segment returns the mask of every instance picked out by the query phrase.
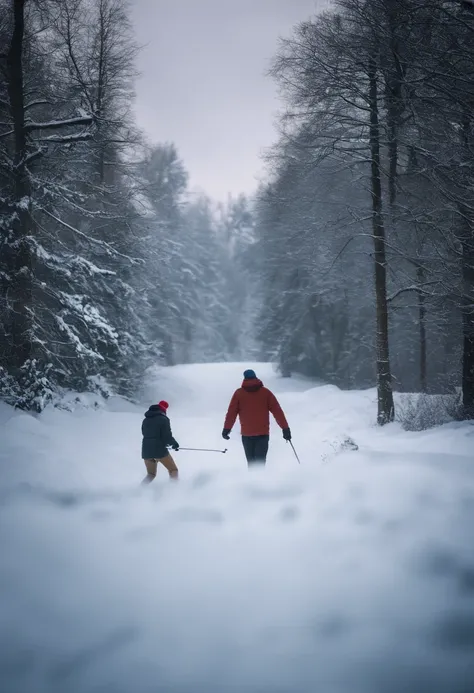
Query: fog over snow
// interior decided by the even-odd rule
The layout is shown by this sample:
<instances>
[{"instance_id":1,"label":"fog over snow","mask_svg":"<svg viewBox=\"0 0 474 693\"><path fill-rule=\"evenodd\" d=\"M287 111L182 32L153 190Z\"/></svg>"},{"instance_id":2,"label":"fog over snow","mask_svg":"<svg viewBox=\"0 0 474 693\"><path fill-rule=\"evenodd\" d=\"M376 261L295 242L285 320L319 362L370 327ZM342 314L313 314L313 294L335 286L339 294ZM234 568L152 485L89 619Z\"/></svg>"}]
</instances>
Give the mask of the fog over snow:
<instances>
[{"instance_id":1,"label":"fog over snow","mask_svg":"<svg viewBox=\"0 0 474 693\"><path fill-rule=\"evenodd\" d=\"M93 409L94 397L80 396L91 408L78 407L71 395L70 411L49 408L38 417L1 407L1 621L0 679L7 693L171 692L240 691L275 693L467 692L474 688L474 480L472 474L474 429L471 423L451 424L422 433L404 433L396 423L379 429L373 425L375 390L347 392L300 378L281 379L265 364L256 365L258 375L276 393L288 417L301 466L278 430L273 430L267 468L247 471L236 426L225 454L177 452L181 481L173 485L162 469L155 483L145 488L139 485L145 471L140 456L140 426L144 410L161 396L169 401L173 431L181 446L223 448L220 433L226 406L246 364L213 364L162 369L150 378L140 407L115 397Z\"/></svg>"}]
</instances>

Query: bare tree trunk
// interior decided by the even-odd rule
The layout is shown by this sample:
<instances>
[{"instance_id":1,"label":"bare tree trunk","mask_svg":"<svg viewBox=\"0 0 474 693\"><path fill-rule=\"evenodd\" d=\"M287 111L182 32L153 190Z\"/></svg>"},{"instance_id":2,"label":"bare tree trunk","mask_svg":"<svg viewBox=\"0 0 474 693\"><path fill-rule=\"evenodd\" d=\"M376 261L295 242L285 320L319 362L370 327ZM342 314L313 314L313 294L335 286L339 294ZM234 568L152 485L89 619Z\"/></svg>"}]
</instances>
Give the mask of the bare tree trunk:
<instances>
[{"instance_id":1,"label":"bare tree trunk","mask_svg":"<svg viewBox=\"0 0 474 693\"><path fill-rule=\"evenodd\" d=\"M427 390L427 352L426 329L426 315L425 296L422 290L418 290L418 304L419 326L420 348L420 389L424 394ZM424 271L423 266L418 265L417 270L417 280L420 287L424 284Z\"/></svg>"},{"instance_id":2,"label":"bare tree trunk","mask_svg":"<svg viewBox=\"0 0 474 693\"><path fill-rule=\"evenodd\" d=\"M467 419L474 419L474 223L467 209L463 209L461 218L462 230L460 239L462 250L461 260L463 291L463 301L461 305L463 340L462 379L463 413L463 417Z\"/></svg>"},{"instance_id":3,"label":"bare tree trunk","mask_svg":"<svg viewBox=\"0 0 474 693\"><path fill-rule=\"evenodd\" d=\"M377 421L379 425L383 425L394 420L394 405L392 387L392 380L389 355L388 326L388 313L386 279L385 231L383 214L381 176L380 167L380 143L377 78L377 66L375 58L371 58L368 65L369 86L370 120L371 183L372 201L372 218L374 249L376 308L376 358L378 409Z\"/></svg>"},{"instance_id":4,"label":"bare tree trunk","mask_svg":"<svg viewBox=\"0 0 474 693\"><path fill-rule=\"evenodd\" d=\"M23 60L23 48L25 28L24 8L27 0L13 0L13 26L10 44L7 56L7 84L13 127L13 140L14 148L12 176L13 180L12 221L11 225L12 241L8 243L7 250L10 254L8 265L11 279L8 290L8 298L10 302L10 317L9 326L11 331L7 339L6 363L9 370L20 369L31 356L32 348L31 334L32 319L31 315L32 297L32 258L28 238L32 231L31 206L31 185L26 162L27 158L27 135L25 129L25 118Z\"/></svg>"},{"instance_id":5,"label":"bare tree trunk","mask_svg":"<svg viewBox=\"0 0 474 693\"><path fill-rule=\"evenodd\" d=\"M463 338L462 387L463 403L463 416L467 419L474 419L474 216L471 209L463 205L460 210L461 226L460 241L462 250L461 257L461 264L463 295L461 307ZM473 123L470 112L466 112L463 121L461 132L461 142L465 158L471 157L473 141L472 132ZM465 186L467 191L473 183L470 179Z\"/></svg>"},{"instance_id":6,"label":"bare tree trunk","mask_svg":"<svg viewBox=\"0 0 474 693\"><path fill-rule=\"evenodd\" d=\"M389 177L388 181L389 199L392 217L394 216L394 206L396 201L397 193L398 157L398 126L400 115L401 83L397 80L392 78L387 86L388 96L387 101L388 105L387 112L388 149L389 165Z\"/></svg>"},{"instance_id":7,"label":"bare tree trunk","mask_svg":"<svg viewBox=\"0 0 474 693\"><path fill-rule=\"evenodd\" d=\"M474 286L474 229L471 229L471 238L470 242L463 243L463 279L465 287L466 297L462 312L463 334L463 362L462 385L464 417L468 419L474 419L474 304L474 300L472 287ZM467 296L468 287L470 287L471 299Z\"/></svg>"},{"instance_id":8,"label":"bare tree trunk","mask_svg":"<svg viewBox=\"0 0 474 693\"><path fill-rule=\"evenodd\" d=\"M98 66L97 85L96 106L98 127L97 130L97 137L100 143L98 172L100 185L105 182L105 168L106 146L101 135L101 127L104 116L103 107L103 101L105 85L105 60L104 58L108 31L110 28L107 24L107 19L106 15L107 11L105 0L100 0L99 5L99 57Z\"/></svg>"},{"instance_id":9,"label":"bare tree trunk","mask_svg":"<svg viewBox=\"0 0 474 693\"><path fill-rule=\"evenodd\" d=\"M399 1L390 0L387 4L389 22L390 40L389 39L391 64L386 80L388 145L389 165L389 198L390 206L393 207L396 201L397 191L399 140L399 131L401 118L404 108L402 96L402 86L405 75L406 69L401 60L400 53L400 41L397 33L400 20L401 7Z\"/></svg>"}]
</instances>

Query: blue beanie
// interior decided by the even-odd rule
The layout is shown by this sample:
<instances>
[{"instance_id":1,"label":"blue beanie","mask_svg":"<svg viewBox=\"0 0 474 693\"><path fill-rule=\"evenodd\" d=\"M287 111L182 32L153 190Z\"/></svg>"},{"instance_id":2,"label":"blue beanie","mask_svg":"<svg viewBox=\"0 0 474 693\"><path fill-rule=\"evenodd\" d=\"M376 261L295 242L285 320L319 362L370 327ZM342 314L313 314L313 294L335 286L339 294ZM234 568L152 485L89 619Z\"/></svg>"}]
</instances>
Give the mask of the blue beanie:
<instances>
[{"instance_id":1,"label":"blue beanie","mask_svg":"<svg viewBox=\"0 0 474 693\"><path fill-rule=\"evenodd\" d=\"M244 379L256 379L257 376L256 375L254 370L250 369L244 371Z\"/></svg>"}]
</instances>

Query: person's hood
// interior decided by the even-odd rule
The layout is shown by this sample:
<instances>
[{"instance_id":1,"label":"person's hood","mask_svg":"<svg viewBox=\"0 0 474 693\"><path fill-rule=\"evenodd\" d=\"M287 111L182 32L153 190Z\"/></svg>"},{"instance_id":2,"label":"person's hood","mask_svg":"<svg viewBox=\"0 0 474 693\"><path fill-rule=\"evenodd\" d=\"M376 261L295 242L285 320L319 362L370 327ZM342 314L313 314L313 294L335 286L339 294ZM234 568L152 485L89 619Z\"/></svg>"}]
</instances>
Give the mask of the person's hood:
<instances>
[{"instance_id":1,"label":"person's hood","mask_svg":"<svg viewBox=\"0 0 474 693\"><path fill-rule=\"evenodd\" d=\"M242 383L242 388L247 392L256 392L263 387L263 383L260 379L256 378L250 379L244 379Z\"/></svg>"},{"instance_id":2,"label":"person's hood","mask_svg":"<svg viewBox=\"0 0 474 693\"><path fill-rule=\"evenodd\" d=\"M163 410L159 405L151 405L145 415L143 415L147 418L152 418L158 416L166 416L166 414Z\"/></svg>"}]
</instances>

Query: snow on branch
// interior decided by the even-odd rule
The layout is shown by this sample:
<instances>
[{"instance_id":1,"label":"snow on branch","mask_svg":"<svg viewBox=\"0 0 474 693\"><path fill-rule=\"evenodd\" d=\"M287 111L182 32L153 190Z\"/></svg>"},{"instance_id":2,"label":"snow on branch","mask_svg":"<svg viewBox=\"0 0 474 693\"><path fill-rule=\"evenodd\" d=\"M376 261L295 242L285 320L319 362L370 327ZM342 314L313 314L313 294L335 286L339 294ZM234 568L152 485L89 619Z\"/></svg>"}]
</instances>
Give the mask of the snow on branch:
<instances>
[{"instance_id":1,"label":"snow on branch","mask_svg":"<svg viewBox=\"0 0 474 693\"><path fill-rule=\"evenodd\" d=\"M75 256L71 258L70 263L73 266L84 267L82 268L86 269L91 276L95 275L110 276L116 276L116 272L107 269L101 268L96 265L85 258L80 256Z\"/></svg>"},{"instance_id":2,"label":"snow on branch","mask_svg":"<svg viewBox=\"0 0 474 693\"><path fill-rule=\"evenodd\" d=\"M43 105L47 105L51 103L51 102L45 99L39 99L31 102L25 105L25 111L36 106Z\"/></svg>"},{"instance_id":3,"label":"snow on branch","mask_svg":"<svg viewBox=\"0 0 474 693\"><path fill-rule=\"evenodd\" d=\"M44 143L56 143L63 144L80 142L85 141L92 139L92 133L85 132L72 135L58 136L54 135L46 138L39 138L38 141Z\"/></svg>"},{"instance_id":4,"label":"snow on branch","mask_svg":"<svg viewBox=\"0 0 474 693\"><path fill-rule=\"evenodd\" d=\"M45 151L44 148L38 148L33 151L27 155L22 163L25 165L27 165L38 158L39 158L43 155Z\"/></svg>"},{"instance_id":5,"label":"snow on branch","mask_svg":"<svg viewBox=\"0 0 474 693\"><path fill-rule=\"evenodd\" d=\"M60 256L54 253L47 251L34 237L30 236L27 239L31 246L37 258L43 261L45 264L54 266L55 270L60 272L69 278L73 276L72 268L76 274L78 269L85 269L90 276L97 275L115 277L117 272L99 267L92 262L81 256L76 255L66 256Z\"/></svg>"},{"instance_id":6,"label":"snow on branch","mask_svg":"<svg viewBox=\"0 0 474 693\"><path fill-rule=\"evenodd\" d=\"M36 122L30 121L25 124L24 129L27 132L38 130L55 129L59 129L67 127L82 125L91 125L95 119L90 115L88 116L84 115L79 117L69 119L44 122Z\"/></svg>"},{"instance_id":7,"label":"snow on branch","mask_svg":"<svg viewBox=\"0 0 474 693\"><path fill-rule=\"evenodd\" d=\"M109 220L113 221L119 219L123 220L123 215L118 213L115 214L107 213L102 210L95 210L88 209L78 204L71 198L75 197L82 201L87 201L88 197L70 189L64 185L44 179L35 175L31 179L47 190L51 197L55 197L63 201L66 201L69 206L79 212L82 216L92 218L98 218L102 220ZM103 192L103 189L96 185L96 188L99 192Z\"/></svg>"},{"instance_id":8,"label":"snow on branch","mask_svg":"<svg viewBox=\"0 0 474 693\"><path fill-rule=\"evenodd\" d=\"M135 265L140 264L140 260L121 253L108 243L100 239L96 239L74 227L53 214L43 207L38 207L41 211L62 226L76 235L84 238L88 242L96 245L102 247L109 256L121 257L126 260Z\"/></svg>"},{"instance_id":9,"label":"snow on branch","mask_svg":"<svg viewBox=\"0 0 474 693\"><path fill-rule=\"evenodd\" d=\"M61 316L55 316L55 319L61 331L66 334L70 341L75 346L78 353L96 360L105 361L102 355L90 349L83 344L75 332L65 321Z\"/></svg>"},{"instance_id":10,"label":"snow on branch","mask_svg":"<svg viewBox=\"0 0 474 693\"><path fill-rule=\"evenodd\" d=\"M117 342L118 338L118 333L102 316L99 311L95 306L91 305L87 297L75 294L68 294L61 291L59 294L63 303L76 314L80 316L86 325L90 328L94 328L104 333L112 342Z\"/></svg>"},{"instance_id":11,"label":"snow on branch","mask_svg":"<svg viewBox=\"0 0 474 693\"><path fill-rule=\"evenodd\" d=\"M413 285L408 287L402 288L393 293L392 295L387 298L387 302L392 302L396 298L401 295L408 292L416 292L428 295L433 295L429 292L425 291L423 287L431 285L439 284L438 280L430 281L425 283L421 285Z\"/></svg>"}]
</instances>

